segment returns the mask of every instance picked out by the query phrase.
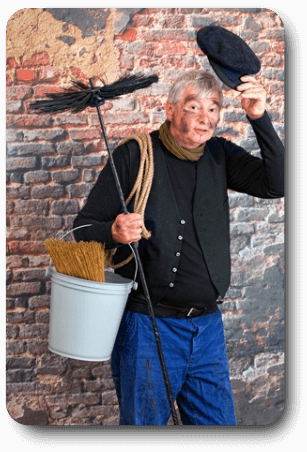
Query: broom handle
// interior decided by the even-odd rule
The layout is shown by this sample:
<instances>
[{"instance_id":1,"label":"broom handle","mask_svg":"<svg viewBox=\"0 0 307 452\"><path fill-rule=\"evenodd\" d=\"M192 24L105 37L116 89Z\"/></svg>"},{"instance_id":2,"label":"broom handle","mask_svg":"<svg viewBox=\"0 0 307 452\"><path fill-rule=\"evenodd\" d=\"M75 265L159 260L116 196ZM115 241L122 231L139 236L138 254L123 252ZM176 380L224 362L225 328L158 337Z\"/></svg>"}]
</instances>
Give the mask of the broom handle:
<instances>
[{"instance_id":1,"label":"broom handle","mask_svg":"<svg viewBox=\"0 0 307 452\"><path fill-rule=\"evenodd\" d=\"M169 380L166 368L161 345L160 337L151 301L150 295L148 289L142 264L136 244L133 242L131 245L138 263L139 273L140 271L140 277L144 291L147 300L147 304L152 323L158 351L162 372L167 393L171 409L174 425L179 425L179 423L173 399ZM116 185L120 198L123 210L126 215L128 212L126 204L113 158L107 136L101 113L99 106L96 107L96 108L103 133L108 153L112 171L114 176ZM90 79L91 88L94 88L92 79Z\"/></svg>"}]
</instances>

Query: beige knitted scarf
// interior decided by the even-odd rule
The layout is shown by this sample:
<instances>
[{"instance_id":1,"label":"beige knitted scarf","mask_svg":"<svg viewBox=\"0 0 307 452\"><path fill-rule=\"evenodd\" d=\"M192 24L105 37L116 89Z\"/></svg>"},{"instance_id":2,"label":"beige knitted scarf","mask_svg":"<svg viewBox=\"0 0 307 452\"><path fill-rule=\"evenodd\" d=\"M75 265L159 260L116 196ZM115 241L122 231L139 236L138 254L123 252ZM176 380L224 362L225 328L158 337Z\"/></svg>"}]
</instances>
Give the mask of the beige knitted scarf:
<instances>
[{"instance_id":1,"label":"beige knitted scarf","mask_svg":"<svg viewBox=\"0 0 307 452\"><path fill-rule=\"evenodd\" d=\"M187 160L196 161L200 158L203 153L204 149L204 143L198 147L193 149L189 149L179 146L175 141L170 131L170 121L166 120L159 128L159 136L162 142L168 150L178 158L183 160Z\"/></svg>"}]
</instances>

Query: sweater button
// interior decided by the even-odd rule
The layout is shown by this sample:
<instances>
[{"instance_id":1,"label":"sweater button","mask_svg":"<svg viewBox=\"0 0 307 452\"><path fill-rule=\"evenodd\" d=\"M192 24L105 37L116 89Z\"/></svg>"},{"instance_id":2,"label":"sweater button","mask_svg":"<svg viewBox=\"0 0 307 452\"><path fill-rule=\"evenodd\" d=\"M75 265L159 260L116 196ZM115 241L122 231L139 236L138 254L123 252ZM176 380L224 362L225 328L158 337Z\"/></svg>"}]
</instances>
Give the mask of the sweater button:
<instances>
[{"instance_id":1,"label":"sweater button","mask_svg":"<svg viewBox=\"0 0 307 452\"><path fill-rule=\"evenodd\" d=\"M183 240L183 236L180 235L176 238L178 238L178 240Z\"/></svg>"},{"instance_id":2,"label":"sweater button","mask_svg":"<svg viewBox=\"0 0 307 452\"><path fill-rule=\"evenodd\" d=\"M176 273L177 272L177 268L174 267L172 270L173 273Z\"/></svg>"},{"instance_id":3,"label":"sweater button","mask_svg":"<svg viewBox=\"0 0 307 452\"><path fill-rule=\"evenodd\" d=\"M180 252L176 252L175 254L177 258L178 257L180 256Z\"/></svg>"},{"instance_id":4,"label":"sweater button","mask_svg":"<svg viewBox=\"0 0 307 452\"><path fill-rule=\"evenodd\" d=\"M185 220L184 221L183 219L179 222L184 225L186 223Z\"/></svg>"},{"instance_id":5,"label":"sweater button","mask_svg":"<svg viewBox=\"0 0 307 452\"><path fill-rule=\"evenodd\" d=\"M175 286L174 285L173 283L169 283L169 287L171 288Z\"/></svg>"}]
</instances>

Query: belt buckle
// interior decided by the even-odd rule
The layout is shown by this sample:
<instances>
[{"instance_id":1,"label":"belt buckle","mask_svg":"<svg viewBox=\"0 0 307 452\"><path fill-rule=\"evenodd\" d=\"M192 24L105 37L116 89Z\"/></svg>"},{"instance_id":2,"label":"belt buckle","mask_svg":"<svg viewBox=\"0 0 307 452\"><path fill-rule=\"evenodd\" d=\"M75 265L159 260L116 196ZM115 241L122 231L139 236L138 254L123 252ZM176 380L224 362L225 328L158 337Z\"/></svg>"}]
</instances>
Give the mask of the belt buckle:
<instances>
[{"instance_id":1,"label":"belt buckle","mask_svg":"<svg viewBox=\"0 0 307 452\"><path fill-rule=\"evenodd\" d=\"M187 314L187 317L190 317L191 316L194 309L194 307L192 307Z\"/></svg>"}]
</instances>

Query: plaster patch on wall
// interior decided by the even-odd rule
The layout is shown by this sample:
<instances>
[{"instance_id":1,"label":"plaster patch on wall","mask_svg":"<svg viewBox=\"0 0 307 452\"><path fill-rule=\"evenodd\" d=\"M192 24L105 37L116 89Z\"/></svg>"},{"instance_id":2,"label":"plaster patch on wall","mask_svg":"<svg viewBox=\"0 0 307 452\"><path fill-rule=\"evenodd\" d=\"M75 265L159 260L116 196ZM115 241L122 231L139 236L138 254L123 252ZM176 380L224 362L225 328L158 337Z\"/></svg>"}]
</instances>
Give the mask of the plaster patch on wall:
<instances>
[{"instance_id":1,"label":"plaster patch on wall","mask_svg":"<svg viewBox=\"0 0 307 452\"><path fill-rule=\"evenodd\" d=\"M29 60L33 55L42 52L47 52L50 59L50 64L59 71L62 84L70 84L71 68L77 68L88 77L96 76L101 77L105 75L106 80L109 84L118 78L119 61L119 53L114 43L114 23L117 13L117 9L110 9L108 16L105 21L105 29L100 29L96 25L89 36L85 36L83 31L74 24L65 22L65 30L63 30L63 21L55 19L51 13L42 9L23 9L16 12L9 20L7 26L7 58L13 57L19 65Z\"/></svg>"},{"instance_id":2,"label":"plaster patch on wall","mask_svg":"<svg viewBox=\"0 0 307 452\"><path fill-rule=\"evenodd\" d=\"M120 33L125 31L129 26L132 22L132 18L134 14L143 10L144 9L134 8L119 8L118 11L118 15L114 23L116 33Z\"/></svg>"},{"instance_id":3,"label":"plaster patch on wall","mask_svg":"<svg viewBox=\"0 0 307 452\"><path fill-rule=\"evenodd\" d=\"M67 24L72 24L78 27L82 32L82 37L93 35L95 31L99 31L104 28L105 28L106 20L110 13L110 9L102 8L45 8L44 11L50 12L54 18L63 22L63 31L65 31ZM128 25L132 22L132 18L135 13L144 11L144 8L117 8L117 17L114 23L116 33L120 33Z\"/></svg>"},{"instance_id":4,"label":"plaster patch on wall","mask_svg":"<svg viewBox=\"0 0 307 452\"><path fill-rule=\"evenodd\" d=\"M54 18L63 22L63 31L67 30L67 25L71 24L79 28L82 33L82 38L87 36L91 36L105 28L106 24L106 20L110 13L110 9L100 8L45 8L44 10L52 14Z\"/></svg>"}]
</instances>

